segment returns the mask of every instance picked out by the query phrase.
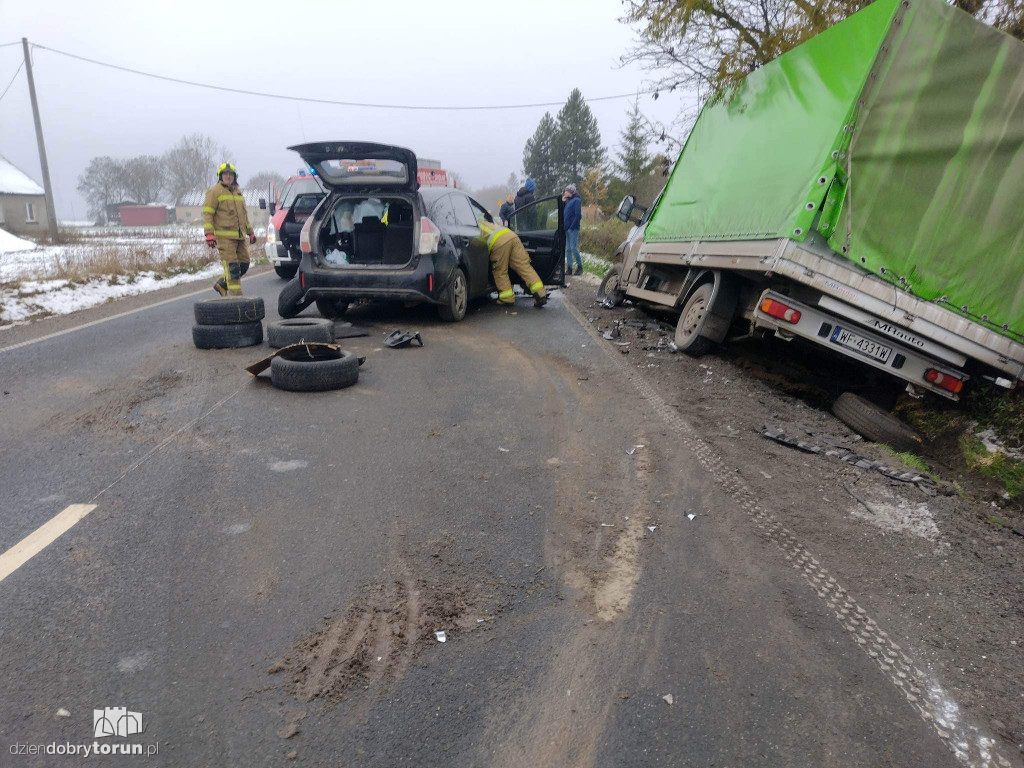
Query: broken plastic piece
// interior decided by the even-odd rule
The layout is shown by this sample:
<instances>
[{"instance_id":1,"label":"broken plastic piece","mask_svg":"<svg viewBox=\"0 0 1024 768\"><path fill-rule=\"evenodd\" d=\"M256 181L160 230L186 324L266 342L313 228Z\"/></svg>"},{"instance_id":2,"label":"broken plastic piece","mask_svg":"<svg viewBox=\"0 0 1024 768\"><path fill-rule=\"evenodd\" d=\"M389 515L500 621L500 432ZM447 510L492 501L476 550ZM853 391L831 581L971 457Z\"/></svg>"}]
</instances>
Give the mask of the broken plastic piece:
<instances>
[{"instance_id":1,"label":"broken plastic piece","mask_svg":"<svg viewBox=\"0 0 1024 768\"><path fill-rule=\"evenodd\" d=\"M55 716L60 717L70 717L70 712L64 708L60 708L56 711Z\"/></svg>"},{"instance_id":2,"label":"broken plastic piece","mask_svg":"<svg viewBox=\"0 0 1024 768\"><path fill-rule=\"evenodd\" d=\"M696 515L692 513L688 513L687 515L688 519L692 521L694 518L695 520Z\"/></svg>"},{"instance_id":3,"label":"broken plastic piece","mask_svg":"<svg viewBox=\"0 0 1024 768\"><path fill-rule=\"evenodd\" d=\"M612 524L600 523L601 527L614 527L614 525Z\"/></svg>"},{"instance_id":4,"label":"broken plastic piece","mask_svg":"<svg viewBox=\"0 0 1024 768\"><path fill-rule=\"evenodd\" d=\"M672 694L668 694L662 697L665 702L669 705L673 705L674 701L673 695Z\"/></svg>"},{"instance_id":5,"label":"broken plastic piece","mask_svg":"<svg viewBox=\"0 0 1024 768\"><path fill-rule=\"evenodd\" d=\"M435 636L438 642L442 643L446 643L446 635L445 631L436 631Z\"/></svg>"},{"instance_id":6,"label":"broken plastic piece","mask_svg":"<svg viewBox=\"0 0 1024 768\"><path fill-rule=\"evenodd\" d=\"M657 526L649 526L647 527L650 532L654 532L656 530Z\"/></svg>"},{"instance_id":7,"label":"broken plastic piece","mask_svg":"<svg viewBox=\"0 0 1024 768\"><path fill-rule=\"evenodd\" d=\"M409 345L415 339L422 348L423 342L419 332L403 332L399 330L395 330L386 337L384 341L385 346L392 348L396 348Z\"/></svg>"},{"instance_id":8,"label":"broken plastic piece","mask_svg":"<svg viewBox=\"0 0 1024 768\"><path fill-rule=\"evenodd\" d=\"M509 449L499 446L498 449L501 452L510 452Z\"/></svg>"}]
</instances>

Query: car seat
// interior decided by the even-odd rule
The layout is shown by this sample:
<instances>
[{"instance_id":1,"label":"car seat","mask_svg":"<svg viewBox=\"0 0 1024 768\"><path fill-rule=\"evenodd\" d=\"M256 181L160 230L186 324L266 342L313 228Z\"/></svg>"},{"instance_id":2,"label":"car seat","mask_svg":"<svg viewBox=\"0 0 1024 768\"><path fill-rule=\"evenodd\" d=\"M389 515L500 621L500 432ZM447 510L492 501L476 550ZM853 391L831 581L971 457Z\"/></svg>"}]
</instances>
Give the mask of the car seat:
<instances>
[{"instance_id":1,"label":"car seat","mask_svg":"<svg viewBox=\"0 0 1024 768\"><path fill-rule=\"evenodd\" d=\"M354 228L353 247L354 253L351 261L366 264L378 264L383 263L385 233L388 227L375 216L365 216Z\"/></svg>"}]
</instances>

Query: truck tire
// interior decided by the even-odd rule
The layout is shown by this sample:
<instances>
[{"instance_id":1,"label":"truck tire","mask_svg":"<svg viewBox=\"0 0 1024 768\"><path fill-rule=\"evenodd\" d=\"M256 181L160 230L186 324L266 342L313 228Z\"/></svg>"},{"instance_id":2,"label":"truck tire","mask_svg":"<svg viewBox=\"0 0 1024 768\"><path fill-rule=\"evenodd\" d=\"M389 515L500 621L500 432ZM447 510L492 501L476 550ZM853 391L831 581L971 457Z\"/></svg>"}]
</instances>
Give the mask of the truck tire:
<instances>
[{"instance_id":1,"label":"truck tire","mask_svg":"<svg viewBox=\"0 0 1024 768\"><path fill-rule=\"evenodd\" d=\"M710 302L714 287L712 283L702 283L691 295L684 306L677 322L674 338L674 343L679 351L693 357L699 357L713 350L715 346L714 342L700 335L710 309Z\"/></svg>"},{"instance_id":2,"label":"truck tire","mask_svg":"<svg viewBox=\"0 0 1024 768\"><path fill-rule=\"evenodd\" d=\"M442 297L443 303L438 306L438 314L443 321L450 322L459 322L465 317L468 306L468 285L465 274L461 268L457 268L447 289Z\"/></svg>"},{"instance_id":3,"label":"truck tire","mask_svg":"<svg viewBox=\"0 0 1024 768\"><path fill-rule=\"evenodd\" d=\"M332 343L334 339L334 321L321 318L296 318L269 322L267 328L267 338L269 346L273 348L279 348L302 342L315 342Z\"/></svg>"},{"instance_id":4,"label":"truck tire","mask_svg":"<svg viewBox=\"0 0 1024 768\"><path fill-rule=\"evenodd\" d=\"M274 268L277 275L285 280L289 280L295 277L299 265L293 263L287 264L275 264Z\"/></svg>"},{"instance_id":5,"label":"truck tire","mask_svg":"<svg viewBox=\"0 0 1024 768\"><path fill-rule=\"evenodd\" d=\"M332 320L343 316L349 306L349 302L342 299L328 298L317 298L315 301L317 308L323 318Z\"/></svg>"},{"instance_id":6,"label":"truck tire","mask_svg":"<svg viewBox=\"0 0 1024 768\"><path fill-rule=\"evenodd\" d=\"M254 322L220 325L194 325L192 331L194 345L200 349L224 349L248 347L262 343L264 337L262 323L257 321Z\"/></svg>"},{"instance_id":7,"label":"truck tire","mask_svg":"<svg viewBox=\"0 0 1024 768\"><path fill-rule=\"evenodd\" d=\"M284 390L303 392L332 390L350 386L358 380L359 370L359 360L351 352L322 348L296 348L298 349L274 357L271 363L271 379L274 386Z\"/></svg>"},{"instance_id":8,"label":"truck tire","mask_svg":"<svg viewBox=\"0 0 1024 768\"><path fill-rule=\"evenodd\" d=\"M870 441L886 444L895 449L903 451L914 451L922 448L922 439L915 431L881 408L861 397L850 392L845 392L840 395L833 405L832 412L842 422Z\"/></svg>"},{"instance_id":9,"label":"truck tire","mask_svg":"<svg viewBox=\"0 0 1024 768\"><path fill-rule=\"evenodd\" d=\"M293 279L286 284L280 291L278 299L278 314L283 318L293 318L313 303L312 299L306 299L299 279Z\"/></svg>"},{"instance_id":10,"label":"truck tire","mask_svg":"<svg viewBox=\"0 0 1024 768\"><path fill-rule=\"evenodd\" d=\"M201 300L194 303L194 314L195 322L200 325L224 325L256 322L265 318L264 300L260 297L228 296Z\"/></svg>"},{"instance_id":11,"label":"truck tire","mask_svg":"<svg viewBox=\"0 0 1024 768\"><path fill-rule=\"evenodd\" d=\"M625 294L620 288L621 272L622 266L620 262L612 265L604 277L597 291L597 297L598 301L606 305L617 306L621 305L625 298Z\"/></svg>"}]
</instances>

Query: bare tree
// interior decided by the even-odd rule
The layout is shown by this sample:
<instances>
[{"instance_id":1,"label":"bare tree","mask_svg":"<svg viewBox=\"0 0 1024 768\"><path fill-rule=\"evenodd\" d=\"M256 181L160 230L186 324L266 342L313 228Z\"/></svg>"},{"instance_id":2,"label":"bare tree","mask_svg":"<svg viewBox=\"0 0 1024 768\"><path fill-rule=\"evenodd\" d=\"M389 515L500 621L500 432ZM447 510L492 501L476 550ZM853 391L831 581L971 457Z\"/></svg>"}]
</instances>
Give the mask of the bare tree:
<instances>
[{"instance_id":1,"label":"bare tree","mask_svg":"<svg viewBox=\"0 0 1024 768\"><path fill-rule=\"evenodd\" d=\"M125 200L127 196L120 162L108 156L92 158L85 171L79 176L77 188L88 204L90 216L99 221L105 222L107 207Z\"/></svg>"},{"instance_id":2,"label":"bare tree","mask_svg":"<svg viewBox=\"0 0 1024 768\"><path fill-rule=\"evenodd\" d=\"M128 198L138 203L148 204L156 202L159 197L164 186L164 162L162 158L152 155L143 155L128 159L120 163L123 187Z\"/></svg>"},{"instance_id":3,"label":"bare tree","mask_svg":"<svg viewBox=\"0 0 1024 768\"><path fill-rule=\"evenodd\" d=\"M229 152L210 137L202 134L193 134L184 137L163 156L166 169L166 187L177 205L185 194L192 190L210 187L216 180L216 169L219 164L229 159Z\"/></svg>"},{"instance_id":4,"label":"bare tree","mask_svg":"<svg viewBox=\"0 0 1024 768\"><path fill-rule=\"evenodd\" d=\"M286 181L285 177L281 174L273 171L260 171L243 180L245 189L257 190L265 194L269 187L270 183L274 183L279 191L281 190Z\"/></svg>"}]
</instances>

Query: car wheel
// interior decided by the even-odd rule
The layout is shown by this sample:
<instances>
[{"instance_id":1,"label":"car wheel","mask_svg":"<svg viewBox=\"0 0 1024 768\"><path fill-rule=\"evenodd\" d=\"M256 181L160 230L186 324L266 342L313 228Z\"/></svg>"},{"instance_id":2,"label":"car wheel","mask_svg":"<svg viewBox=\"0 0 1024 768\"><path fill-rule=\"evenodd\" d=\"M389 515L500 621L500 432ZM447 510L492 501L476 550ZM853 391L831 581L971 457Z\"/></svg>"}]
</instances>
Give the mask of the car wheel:
<instances>
[{"instance_id":1,"label":"car wheel","mask_svg":"<svg viewBox=\"0 0 1024 768\"><path fill-rule=\"evenodd\" d=\"M293 318L306 308L313 303L312 299L305 298L305 292L302 287L299 279L293 279L284 286L279 293L278 302L278 314L283 318Z\"/></svg>"},{"instance_id":2,"label":"car wheel","mask_svg":"<svg viewBox=\"0 0 1024 768\"><path fill-rule=\"evenodd\" d=\"M289 280L295 276L298 268L298 264L291 263L289 264L275 264L274 267L275 271L279 277Z\"/></svg>"},{"instance_id":3,"label":"car wheel","mask_svg":"<svg viewBox=\"0 0 1024 768\"><path fill-rule=\"evenodd\" d=\"M200 325L221 325L245 323L250 323L262 320L265 316L265 308L263 299L259 297L229 296L202 300L194 302L194 314L195 322Z\"/></svg>"},{"instance_id":4,"label":"car wheel","mask_svg":"<svg viewBox=\"0 0 1024 768\"><path fill-rule=\"evenodd\" d=\"M443 299L443 303L438 306L438 313L442 320L449 322L456 322L462 320L466 315L468 304L468 285L465 274L461 268L455 270L452 280L445 292Z\"/></svg>"},{"instance_id":5,"label":"car wheel","mask_svg":"<svg viewBox=\"0 0 1024 768\"><path fill-rule=\"evenodd\" d=\"M709 310L713 287L712 283L704 283L695 290L684 306L676 326L674 341L678 350L694 357L699 357L713 350L715 346L714 342L701 336L705 321Z\"/></svg>"},{"instance_id":6,"label":"car wheel","mask_svg":"<svg viewBox=\"0 0 1024 768\"><path fill-rule=\"evenodd\" d=\"M351 352L319 347L297 348L276 356L271 363L271 379L274 386L284 390L304 392L333 390L349 386L358 381L359 371L359 360Z\"/></svg>"},{"instance_id":7,"label":"car wheel","mask_svg":"<svg viewBox=\"0 0 1024 768\"><path fill-rule=\"evenodd\" d=\"M886 444L895 449L905 451L917 451L922 447L922 439L914 430L880 407L857 395L846 391L840 395L833 405L832 412L842 422L870 441Z\"/></svg>"},{"instance_id":8,"label":"car wheel","mask_svg":"<svg viewBox=\"0 0 1024 768\"><path fill-rule=\"evenodd\" d=\"M334 339L334 321L322 318L297 318L269 322L267 328L267 338L269 346L273 348L279 348L303 342L315 342L332 343Z\"/></svg>"},{"instance_id":9,"label":"car wheel","mask_svg":"<svg viewBox=\"0 0 1024 768\"><path fill-rule=\"evenodd\" d=\"M597 291L597 297L598 301L606 305L615 306L620 306L625 299L625 293L620 289L621 269L621 264L614 264L608 271L604 277Z\"/></svg>"},{"instance_id":10,"label":"car wheel","mask_svg":"<svg viewBox=\"0 0 1024 768\"><path fill-rule=\"evenodd\" d=\"M349 302L342 299L326 298L317 298L315 301L317 308L323 318L332 319L340 318L348 310Z\"/></svg>"},{"instance_id":11,"label":"car wheel","mask_svg":"<svg viewBox=\"0 0 1024 768\"><path fill-rule=\"evenodd\" d=\"M194 325L192 331L194 345L200 349L223 349L249 347L262 343L264 337L262 323L256 320L252 322L220 325Z\"/></svg>"}]
</instances>

